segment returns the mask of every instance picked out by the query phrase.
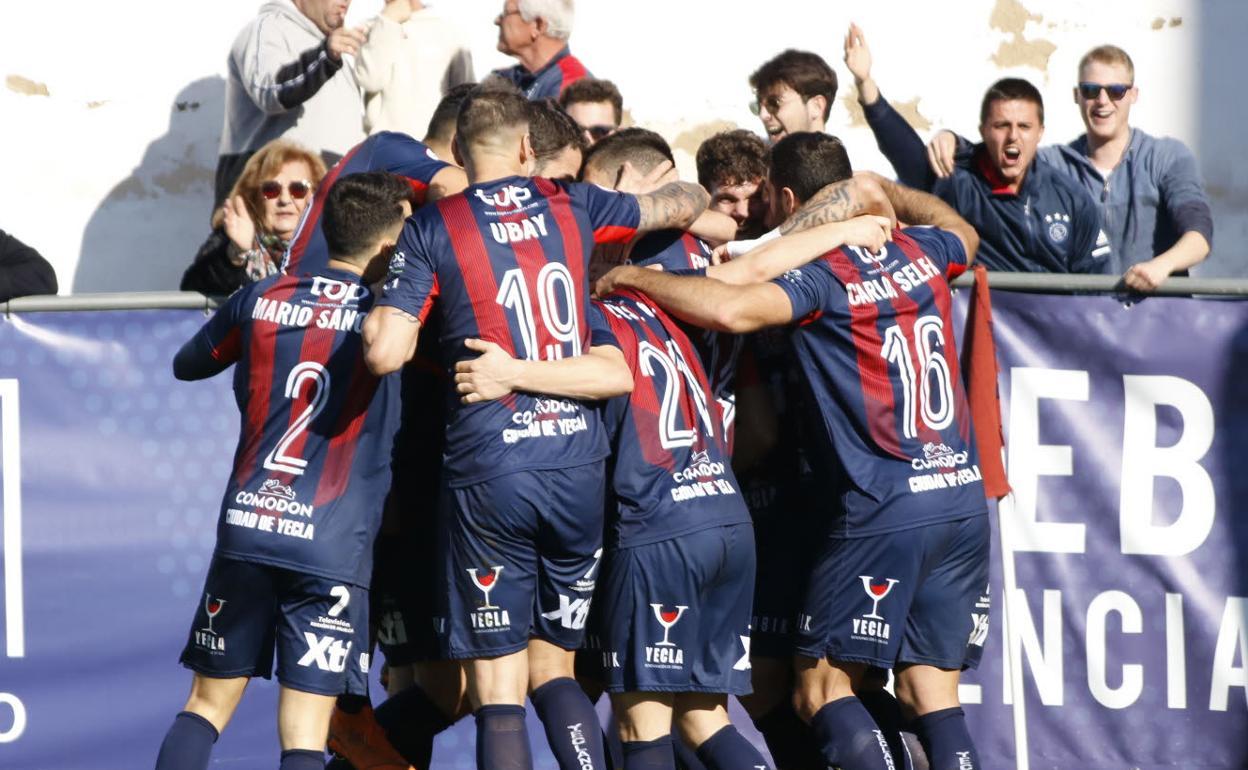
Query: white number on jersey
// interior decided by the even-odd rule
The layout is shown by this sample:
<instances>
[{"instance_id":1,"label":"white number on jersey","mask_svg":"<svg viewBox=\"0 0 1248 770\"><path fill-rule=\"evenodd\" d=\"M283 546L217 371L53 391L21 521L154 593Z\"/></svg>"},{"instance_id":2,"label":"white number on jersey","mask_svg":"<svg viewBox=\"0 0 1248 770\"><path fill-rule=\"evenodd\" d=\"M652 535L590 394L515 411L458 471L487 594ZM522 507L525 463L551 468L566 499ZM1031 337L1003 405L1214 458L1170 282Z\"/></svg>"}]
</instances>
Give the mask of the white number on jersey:
<instances>
[{"instance_id":1,"label":"white number on jersey","mask_svg":"<svg viewBox=\"0 0 1248 770\"><path fill-rule=\"evenodd\" d=\"M918 434L917 422L920 412L925 426L936 431L946 429L953 421L953 390L951 373L943 354L943 319L936 315L928 315L917 318L913 326L914 339L908 341L899 324L886 328L881 354L887 361L897 365L903 393L903 436L913 440Z\"/></svg>"},{"instance_id":2,"label":"white number on jersey","mask_svg":"<svg viewBox=\"0 0 1248 770\"><path fill-rule=\"evenodd\" d=\"M664 391L660 407L659 434L662 447L667 449L693 445L697 432L695 427L678 428L677 423L682 379L688 387L704 427L706 436L711 437L715 435L705 396L679 348L674 341L668 340L666 352L647 341L640 342L638 350L640 369L644 375L653 379L660 368L664 374Z\"/></svg>"},{"instance_id":3,"label":"white number on jersey","mask_svg":"<svg viewBox=\"0 0 1248 770\"><path fill-rule=\"evenodd\" d=\"M265 459L264 467L271 470L301 475L305 472L307 461L301 458L288 455L289 447L325 407L328 400L331 382L330 374L321 364L314 362L299 362L289 373L285 387L285 396L292 399L297 397L306 383L312 390L308 405L305 409L291 425Z\"/></svg>"},{"instance_id":4,"label":"white number on jersey","mask_svg":"<svg viewBox=\"0 0 1248 770\"><path fill-rule=\"evenodd\" d=\"M549 335L559 342L571 345L571 356L581 355L581 338L576 311L576 285L567 266L553 262L542 267L537 276L536 296L542 322ZM504 273L496 299L498 303L515 314L527 360L555 360L563 357L562 344L548 344L544 350L539 350L537 327L530 293L521 268L513 268ZM567 309L567 318L560 317L560 300Z\"/></svg>"}]
</instances>

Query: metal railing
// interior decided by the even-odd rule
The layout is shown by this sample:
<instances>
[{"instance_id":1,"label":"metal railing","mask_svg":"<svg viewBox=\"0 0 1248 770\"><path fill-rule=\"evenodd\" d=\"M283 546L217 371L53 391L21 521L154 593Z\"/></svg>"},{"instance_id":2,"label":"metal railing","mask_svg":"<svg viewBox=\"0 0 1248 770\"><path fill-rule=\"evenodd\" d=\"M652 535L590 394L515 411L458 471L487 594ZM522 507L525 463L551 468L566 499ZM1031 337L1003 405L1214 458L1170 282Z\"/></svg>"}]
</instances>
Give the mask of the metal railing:
<instances>
[{"instance_id":1,"label":"metal railing","mask_svg":"<svg viewBox=\"0 0 1248 770\"><path fill-rule=\"evenodd\" d=\"M1248 297L1248 279L1211 279L1187 277L1171 277L1156 291L1149 295L1136 294L1127 290L1118 276L991 272L989 276L989 287L1000 290L1062 294L1069 293L1099 293L1117 295L1126 299L1159 296ZM223 296L186 292L91 293L63 296L38 296L18 298L0 304L0 311L6 316L13 313L61 311L163 309L215 309L224 300ZM952 285L959 288L970 288L974 282L974 274L968 273L955 280Z\"/></svg>"}]
</instances>

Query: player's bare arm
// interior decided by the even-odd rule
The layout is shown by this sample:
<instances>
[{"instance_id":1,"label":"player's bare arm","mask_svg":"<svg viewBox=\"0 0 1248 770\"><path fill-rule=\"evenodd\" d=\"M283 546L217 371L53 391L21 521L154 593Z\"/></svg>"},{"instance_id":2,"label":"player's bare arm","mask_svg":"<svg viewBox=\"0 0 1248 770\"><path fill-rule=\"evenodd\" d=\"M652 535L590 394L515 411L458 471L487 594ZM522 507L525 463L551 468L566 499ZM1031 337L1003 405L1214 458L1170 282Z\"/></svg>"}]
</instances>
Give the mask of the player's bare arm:
<instances>
[{"instance_id":1,"label":"player's bare arm","mask_svg":"<svg viewBox=\"0 0 1248 770\"><path fill-rule=\"evenodd\" d=\"M877 182L878 176L861 173L852 178L826 186L809 199L779 227L781 234L788 234L831 222L839 222L864 214L874 214L896 220L896 216L888 198Z\"/></svg>"},{"instance_id":2,"label":"player's bare arm","mask_svg":"<svg viewBox=\"0 0 1248 770\"><path fill-rule=\"evenodd\" d=\"M398 370L414 356L421 325L418 318L396 307L390 306L379 306L369 313L363 325L363 337L366 365L373 374L381 376Z\"/></svg>"},{"instance_id":3,"label":"player's bare arm","mask_svg":"<svg viewBox=\"0 0 1248 770\"><path fill-rule=\"evenodd\" d=\"M967 265L972 262L979 244L979 238L975 229L950 206L936 196L900 185L871 172L863 172L862 176L873 179L885 193L894 208L899 219L909 224L933 226L950 232L961 240L967 256Z\"/></svg>"},{"instance_id":4,"label":"player's bare arm","mask_svg":"<svg viewBox=\"0 0 1248 770\"><path fill-rule=\"evenodd\" d=\"M458 193L465 189L468 184L467 176L462 169L454 166L449 166L440 170L431 178L426 198L430 202Z\"/></svg>"},{"instance_id":5,"label":"player's bare arm","mask_svg":"<svg viewBox=\"0 0 1248 770\"><path fill-rule=\"evenodd\" d=\"M732 217L721 212L708 209L702 212L688 228L689 232L713 246L718 246L733 240L737 230L737 223Z\"/></svg>"},{"instance_id":6,"label":"player's bare arm","mask_svg":"<svg viewBox=\"0 0 1248 770\"><path fill-rule=\"evenodd\" d=\"M735 333L746 333L765 327L786 324L792 320L792 304L784 290L771 283L732 285L715 279L698 276L678 276L637 266L622 266L611 271L596 283L596 294L603 297L616 289L627 288L640 291L665 310L683 321L704 328Z\"/></svg>"},{"instance_id":7,"label":"player's bare arm","mask_svg":"<svg viewBox=\"0 0 1248 770\"><path fill-rule=\"evenodd\" d=\"M687 229L707 207L710 201L709 193L698 184L673 180L651 193L635 196L640 208L639 231L648 231L672 228Z\"/></svg>"},{"instance_id":8,"label":"player's bare arm","mask_svg":"<svg viewBox=\"0 0 1248 770\"><path fill-rule=\"evenodd\" d=\"M874 252L882 248L891 238L892 221L885 217L867 214L854 217L844 222L831 222L765 242L738 258L707 268L706 276L736 285L769 281L806 264L831 250L847 245L867 248Z\"/></svg>"},{"instance_id":9,"label":"player's bare arm","mask_svg":"<svg viewBox=\"0 0 1248 770\"><path fill-rule=\"evenodd\" d=\"M585 400L598 400L631 393L633 386L633 377L620 350L611 345L594 346L584 355L548 361L534 361L514 358L497 344L479 339L467 339L465 347L482 354L476 358L456 363L455 383L463 403L468 404L497 399L518 391Z\"/></svg>"}]
</instances>

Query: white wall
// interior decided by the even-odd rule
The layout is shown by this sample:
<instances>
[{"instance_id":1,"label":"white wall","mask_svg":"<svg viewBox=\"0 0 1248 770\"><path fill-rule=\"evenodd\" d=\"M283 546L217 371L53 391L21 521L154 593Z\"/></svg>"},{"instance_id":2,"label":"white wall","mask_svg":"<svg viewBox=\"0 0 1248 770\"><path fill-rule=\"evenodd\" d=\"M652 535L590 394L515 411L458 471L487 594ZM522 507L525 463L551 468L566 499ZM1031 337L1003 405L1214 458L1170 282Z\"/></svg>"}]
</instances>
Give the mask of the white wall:
<instances>
[{"instance_id":1,"label":"white wall","mask_svg":"<svg viewBox=\"0 0 1248 770\"><path fill-rule=\"evenodd\" d=\"M0 147L7 151L0 194L0 227L39 249L57 267L62 293L174 288L207 230L224 89L225 57L235 35L260 5L253 0L181 3L133 0L122 3L8 3L0 35ZM932 125L974 134L980 96L990 82L1006 73L1027 77L1038 84L1046 97L1049 141L1067 141L1083 129L1069 95L1079 55L1095 44L1114 41L1135 57L1141 94L1132 119L1151 133L1177 136L1195 149L1213 197L1217 247L1200 274L1248 276L1248 260L1240 245L1248 234L1248 159L1238 139L1248 120L1248 52L1240 40L1248 25L1248 4L1234 0L1047 0L964 0L955 4L898 0L856 4L852 17L865 28L876 59L875 72L885 94L896 103L917 100L917 112ZM691 154L700 139L724 122L757 129L749 110L748 74L762 61L786 46L817 50L836 67L843 83L829 130L845 138L857 166L889 172L867 129L847 111L853 88L841 59L841 41L851 14L849 4L793 0L759 2L644 0L628 3L581 0L572 49L599 75L617 81L635 122L662 131L677 148L684 174L692 178ZM495 51L493 19L502 0L443 0L442 6L469 30L479 73L510 62ZM359 22L377 12L381 0L356 0L349 19ZM14 77L45 86L48 95L31 95Z\"/></svg>"}]
</instances>

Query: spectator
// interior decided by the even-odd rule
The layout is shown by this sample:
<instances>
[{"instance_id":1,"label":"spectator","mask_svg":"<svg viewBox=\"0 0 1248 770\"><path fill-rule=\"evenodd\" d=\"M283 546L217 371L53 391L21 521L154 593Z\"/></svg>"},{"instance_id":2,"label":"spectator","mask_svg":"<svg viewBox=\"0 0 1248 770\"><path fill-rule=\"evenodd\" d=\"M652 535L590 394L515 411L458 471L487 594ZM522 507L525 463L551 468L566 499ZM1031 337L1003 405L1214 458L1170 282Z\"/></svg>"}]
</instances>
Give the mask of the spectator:
<instances>
[{"instance_id":1,"label":"spectator","mask_svg":"<svg viewBox=\"0 0 1248 770\"><path fill-rule=\"evenodd\" d=\"M495 22L499 29L497 49L503 53L517 58L520 64L492 73L516 85L528 99L558 98L564 89L574 82L591 74L581 62L570 53L567 41L571 33L574 14L574 0L505 0L502 12L496 17Z\"/></svg>"},{"instance_id":2,"label":"spectator","mask_svg":"<svg viewBox=\"0 0 1248 770\"><path fill-rule=\"evenodd\" d=\"M440 99L454 86L474 80L472 59L463 34L456 25L420 0L388 0L370 29L367 41L360 47L356 62L356 74L365 95L365 129L371 133L388 130L412 134L427 125Z\"/></svg>"},{"instance_id":3,"label":"spectator","mask_svg":"<svg viewBox=\"0 0 1248 770\"><path fill-rule=\"evenodd\" d=\"M711 195L710 209L729 215L738 224L734 240L754 239L763 234L767 207L765 180L768 172L768 153L766 145L754 134L742 128L717 133L700 144L696 155L698 181Z\"/></svg>"},{"instance_id":4,"label":"spectator","mask_svg":"<svg viewBox=\"0 0 1248 770\"><path fill-rule=\"evenodd\" d=\"M616 85L608 80L585 77L566 87L559 99L559 103L577 124L584 133L587 145L591 145L595 142L617 131L622 124L622 97Z\"/></svg>"},{"instance_id":5,"label":"spectator","mask_svg":"<svg viewBox=\"0 0 1248 770\"><path fill-rule=\"evenodd\" d=\"M587 144L576 122L551 98L538 102L533 102L530 118L530 137L536 158L533 175L565 181L575 181L581 168L583 156Z\"/></svg>"},{"instance_id":6,"label":"spectator","mask_svg":"<svg viewBox=\"0 0 1248 770\"><path fill-rule=\"evenodd\" d=\"M214 208L222 203L250 156L269 141L281 137L317 150L327 166L337 162L345 151L364 138L361 97L354 72L343 64L342 54L355 54L366 38L362 30L342 27L349 0L270 0L236 38L229 57L224 120L215 185Z\"/></svg>"},{"instance_id":7,"label":"spectator","mask_svg":"<svg viewBox=\"0 0 1248 770\"><path fill-rule=\"evenodd\" d=\"M1154 291L1169 275L1183 275L1207 256L1212 245L1213 223L1209 204L1193 154L1182 142L1171 138L1157 138L1129 125L1130 109L1138 97L1133 61L1123 49L1107 44L1090 50L1079 62L1079 81L1073 92L1087 132L1067 145L1041 147L1038 157L1071 176L1100 201L1105 226L1113 252L1111 272L1122 273L1127 286L1138 291ZM933 168L943 177L953 165L957 135L944 130L931 141Z\"/></svg>"},{"instance_id":8,"label":"spectator","mask_svg":"<svg viewBox=\"0 0 1248 770\"><path fill-rule=\"evenodd\" d=\"M450 89L439 102L430 119L425 136L422 141L441 159L449 163L455 163L453 156L452 143L456 130L457 117L460 106L468 94L476 87L476 83L462 83Z\"/></svg>"},{"instance_id":9,"label":"spectator","mask_svg":"<svg viewBox=\"0 0 1248 770\"><path fill-rule=\"evenodd\" d=\"M983 141L960 159L951 177L941 179L930 169L923 141L902 116L884 99L870 74L871 56L861 29L852 24L845 39L845 60L857 86L859 100L879 146L904 184L934 193L959 212L980 235L978 258L988 269L1020 272L1103 273L1110 267L1110 243L1101 228L1101 215L1095 199L1082 187L1047 164L1037 164L1034 160L1044 127L1043 100L1038 90L1025 79L1004 78L990 86L981 103L980 132Z\"/></svg>"},{"instance_id":10,"label":"spectator","mask_svg":"<svg viewBox=\"0 0 1248 770\"><path fill-rule=\"evenodd\" d=\"M773 144L789 134L801 132L824 132L838 86L836 74L821 56L809 52L787 49L762 65L748 78L756 98L750 109L761 119L769 141Z\"/></svg>"},{"instance_id":11,"label":"spectator","mask_svg":"<svg viewBox=\"0 0 1248 770\"><path fill-rule=\"evenodd\" d=\"M304 208L326 171L324 163L319 156L293 143L281 139L271 141L249 159L223 207L215 213L212 221L213 231L200 248L193 263L184 273L180 288L185 291L197 291L207 294L229 294L244 285L276 273L289 243L297 228Z\"/></svg>"},{"instance_id":12,"label":"spectator","mask_svg":"<svg viewBox=\"0 0 1248 770\"><path fill-rule=\"evenodd\" d=\"M59 289L54 269L37 251L0 229L0 303L19 297L37 295L56 294Z\"/></svg>"}]
</instances>

